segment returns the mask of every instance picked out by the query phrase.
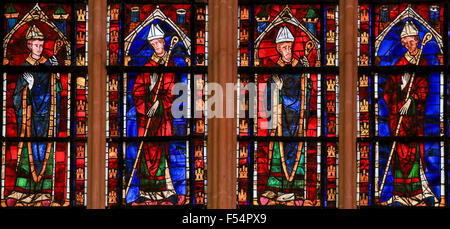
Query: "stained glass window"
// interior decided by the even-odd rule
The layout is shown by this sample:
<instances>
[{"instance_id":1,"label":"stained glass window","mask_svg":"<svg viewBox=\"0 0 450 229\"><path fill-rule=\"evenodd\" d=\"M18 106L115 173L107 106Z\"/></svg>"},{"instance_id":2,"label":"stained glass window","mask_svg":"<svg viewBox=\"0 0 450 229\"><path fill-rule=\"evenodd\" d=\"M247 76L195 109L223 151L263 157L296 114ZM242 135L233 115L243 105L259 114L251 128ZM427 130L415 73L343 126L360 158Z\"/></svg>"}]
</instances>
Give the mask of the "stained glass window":
<instances>
[{"instance_id":1,"label":"stained glass window","mask_svg":"<svg viewBox=\"0 0 450 229\"><path fill-rule=\"evenodd\" d=\"M238 28L238 49L239 99L245 101L241 105L245 111L240 115L237 125L238 142L237 153L237 205L242 206L316 206L337 207L337 168L338 158L337 154L338 118L338 52L339 10L337 4L285 5L275 4L253 4L249 1L240 1ZM251 88L256 88L256 94L251 95Z\"/></svg>"},{"instance_id":2,"label":"stained glass window","mask_svg":"<svg viewBox=\"0 0 450 229\"><path fill-rule=\"evenodd\" d=\"M448 81L444 66L447 62L445 53L444 26L444 4L412 4L391 2L393 4L361 4L359 8L359 44L359 73L357 102L358 108L358 129L357 158L358 162L357 191L357 206L427 206L432 207L445 206L446 187L445 173L446 161L445 156L448 152L448 123L444 122L447 118L448 105L444 107L444 99L448 100Z\"/></svg>"},{"instance_id":3,"label":"stained glass window","mask_svg":"<svg viewBox=\"0 0 450 229\"><path fill-rule=\"evenodd\" d=\"M86 159L87 109L87 25L88 10L86 2L80 1L64 4L42 3L15 3L8 1L1 4L2 24L1 36L3 40L1 51L3 58L1 68L3 79L1 86L3 94L2 99L1 137L2 141L1 188L1 207L74 206L86 206Z\"/></svg>"},{"instance_id":4,"label":"stained glass window","mask_svg":"<svg viewBox=\"0 0 450 229\"><path fill-rule=\"evenodd\" d=\"M205 102L203 90L207 80L208 44L208 8L205 2L197 1L184 1L155 4L129 4L125 2L117 3L110 1L108 5L108 44L107 149L106 206L200 205L206 205L206 143L207 125L203 109ZM170 111L175 108L182 108L187 112L180 117L175 117ZM183 93L175 95L171 91L184 86ZM182 103L175 103L182 97Z\"/></svg>"}]
</instances>

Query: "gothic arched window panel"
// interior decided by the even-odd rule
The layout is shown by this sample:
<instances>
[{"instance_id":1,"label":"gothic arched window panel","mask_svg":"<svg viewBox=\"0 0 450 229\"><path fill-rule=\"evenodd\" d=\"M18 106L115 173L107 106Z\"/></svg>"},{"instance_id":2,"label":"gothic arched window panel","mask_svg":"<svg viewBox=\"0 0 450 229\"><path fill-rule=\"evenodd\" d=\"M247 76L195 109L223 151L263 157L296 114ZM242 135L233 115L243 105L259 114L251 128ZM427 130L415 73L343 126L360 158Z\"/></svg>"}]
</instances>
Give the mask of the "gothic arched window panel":
<instances>
[{"instance_id":1,"label":"gothic arched window panel","mask_svg":"<svg viewBox=\"0 0 450 229\"><path fill-rule=\"evenodd\" d=\"M47 207L86 206L86 150L87 118L87 61L87 4L83 1L73 1L68 3L4 3L1 7L3 27L1 34L3 41L1 51L3 55L2 67L2 130L1 203L2 207Z\"/></svg>"},{"instance_id":2,"label":"gothic arched window panel","mask_svg":"<svg viewBox=\"0 0 450 229\"><path fill-rule=\"evenodd\" d=\"M108 61L107 152L106 207L123 206L199 205L206 206L206 143L207 125L204 112L205 98L203 90L207 83L208 32L207 28L208 8L204 1L159 1L160 4L134 4L125 2L117 3L110 1L108 5ZM182 111L182 115L177 115L173 110Z\"/></svg>"},{"instance_id":3,"label":"gothic arched window panel","mask_svg":"<svg viewBox=\"0 0 450 229\"><path fill-rule=\"evenodd\" d=\"M251 1L240 1L238 32L239 99L242 112L238 120L237 199L238 206L318 206L337 207L337 165L338 75L338 40L339 10L337 4L298 5L294 4L282 5L276 3L270 4L255 4Z\"/></svg>"},{"instance_id":4,"label":"gothic arched window panel","mask_svg":"<svg viewBox=\"0 0 450 229\"><path fill-rule=\"evenodd\" d=\"M358 171L357 200L358 206L422 206L437 207L446 205L446 162L448 128L446 115L448 108L445 104L448 86L445 68L441 67L447 63L445 49L444 4L395 4L384 5L374 4L361 4L359 11L359 73L357 102L358 108L358 138L357 149Z\"/></svg>"}]
</instances>

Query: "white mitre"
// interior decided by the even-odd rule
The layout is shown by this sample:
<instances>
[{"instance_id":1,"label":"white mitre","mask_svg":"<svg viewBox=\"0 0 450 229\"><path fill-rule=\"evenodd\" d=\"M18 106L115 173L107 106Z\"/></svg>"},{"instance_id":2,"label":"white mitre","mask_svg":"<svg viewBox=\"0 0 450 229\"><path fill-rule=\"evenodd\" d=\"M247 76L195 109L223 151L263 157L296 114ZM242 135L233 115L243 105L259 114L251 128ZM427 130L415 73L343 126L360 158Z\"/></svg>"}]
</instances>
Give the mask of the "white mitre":
<instances>
[{"instance_id":1,"label":"white mitre","mask_svg":"<svg viewBox=\"0 0 450 229\"><path fill-rule=\"evenodd\" d=\"M286 27L288 26L283 26L285 27L280 28L280 30L279 30L275 41L277 44L283 42L294 42L294 37L290 30Z\"/></svg>"},{"instance_id":2,"label":"white mitre","mask_svg":"<svg viewBox=\"0 0 450 229\"><path fill-rule=\"evenodd\" d=\"M418 34L418 30L415 26L412 21L407 21L401 33L401 38L402 38L410 36L417 36Z\"/></svg>"},{"instance_id":3,"label":"white mitre","mask_svg":"<svg viewBox=\"0 0 450 229\"><path fill-rule=\"evenodd\" d=\"M151 24L151 25L147 38L148 41L156 39L163 38L164 38L164 33L158 25Z\"/></svg>"}]
</instances>

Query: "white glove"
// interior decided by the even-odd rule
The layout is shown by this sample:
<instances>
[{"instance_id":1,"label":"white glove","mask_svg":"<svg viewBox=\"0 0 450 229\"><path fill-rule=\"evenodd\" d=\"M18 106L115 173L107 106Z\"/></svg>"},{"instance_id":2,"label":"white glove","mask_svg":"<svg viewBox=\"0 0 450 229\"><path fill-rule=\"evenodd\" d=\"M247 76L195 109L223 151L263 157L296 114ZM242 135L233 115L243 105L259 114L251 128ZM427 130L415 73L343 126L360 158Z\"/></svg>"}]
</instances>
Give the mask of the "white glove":
<instances>
[{"instance_id":1,"label":"white glove","mask_svg":"<svg viewBox=\"0 0 450 229\"><path fill-rule=\"evenodd\" d=\"M148 118L149 117L152 117L156 111L158 107L159 103L158 99L152 106L147 113Z\"/></svg>"},{"instance_id":2,"label":"white glove","mask_svg":"<svg viewBox=\"0 0 450 229\"><path fill-rule=\"evenodd\" d=\"M303 67L309 67L309 61L307 57L306 56L302 56L299 61L300 61Z\"/></svg>"},{"instance_id":3,"label":"white glove","mask_svg":"<svg viewBox=\"0 0 450 229\"><path fill-rule=\"evenodd\" d=\"M151 91L154 87L156 84L158 78L158 74L154 73L154 74L150 76L150 83L149 90Z\"/></svg>"},{"instance_id":4,"label":"white glove","mask_svg":"<svg viewBox=\"0 0 450 229\"><path fill-rule=\"evenodd\" d=\"M403 90L406 86L408 83L410 78L410 74L409 73L405 73L402 77L401 89Z\"/></svg>"},{"instance_id":5,"label":"white glove","mask_svg":"<svg viewBox=\"0 0 450 229\"><path fill-rule=\"evenodd\" d=\"M24 74L23 72L23 77L26 82L27 80L28 86L28 88L31 90L33 86L34 82L34 78L33 75L29 74L31 73L26 72Z\"/></svg>"},{"instance_id":6,"label":"white glove","mask_svg":"<svg viewBox=\"0 0 450 229\"><path fill-rule=\"evenodd\" d=\"M279 90L281 90L283 85L283 82L281 78L277 75L273 75L272 78L275 83L276 83L278 91Z\"/></svg>"},{"instance_id":7,"label":"white glove","mask_svg":"<svg viewBox=\"0 0 450 229\"><path fill-rule=\"evenodd\" d=\"M54 55L50 57L49 60L51 65L53 66L57 66L58 65L58 61L56 57Z\"/></svg>"}]
</instances>

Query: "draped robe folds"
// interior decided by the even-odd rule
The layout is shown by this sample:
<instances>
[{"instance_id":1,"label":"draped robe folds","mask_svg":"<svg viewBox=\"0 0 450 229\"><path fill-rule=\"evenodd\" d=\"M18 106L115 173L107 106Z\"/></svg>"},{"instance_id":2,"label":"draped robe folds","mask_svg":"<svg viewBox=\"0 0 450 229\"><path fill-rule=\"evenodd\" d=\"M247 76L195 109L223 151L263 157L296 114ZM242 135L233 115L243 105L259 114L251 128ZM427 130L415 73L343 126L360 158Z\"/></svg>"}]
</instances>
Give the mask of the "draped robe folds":
<instances>
[{"instance_id":1,"label":"draped robe folds","mask_svg":"<svg viewBox=\"0 0 450 229\"><path fill-rule=\"evenodd\" d=\"M405 204L418 203L410 200L415 199L419 195L430 195L430 191L426 180L422 180L421 175L421 170L425 168L424 153L424 142L398 142L394 151L391 168L394 181L392 195L396 201ZM413 80L409 97L411 103L407 112L403 117L397 136L424 136L424 130L426 102L428 91L428 76L421 74L416 74ZM412 74L403 89L401 88L402 82L402 74L387 76L384 88L384 99L386 103L389 117L390 136L394 136L400 116L400 109L405 104L407 93L411 83ZM403 57L398 60L395 65L410 65L415 62L407 52ZM427 65L425 58L421 58L418 65ZM390 201L394 200L391 197Z\"/></svg>"},{"instance_id":2,"label":"draped robe folds","mask_svg":"<svg viewBox=\"0 0 450 229\"><path fill-rule=\"evenodd\" d=\"M151 73L143 73L138 75L133 87L133 98L136 108L136 114L138 129L138 136L143 138L149 118L147 114L153 104L154 97L159 103L157 110L151 118L146 137L157 136L172 136L172 119L171 108L174 97L170 92L174 85L175 74L169 73L158 74L155 86L150 91L151 79ZM175 190L173 186L168 167L169 165L169 142L145 142L143 145L137 168L137 176L139 180L139 196L152 201L162 201L176 194ZM155 66L164 65L163 58L159 58L154 54L145 66ZM167 66L174 66L174 60L170 58ZM159 90L157 85L161 83Z\"/></svg>"},{"instance_id":3,"label":"draped robe folds","mask_svg":"<svg viewBox=\"0 0 450 229\"><path fill-rule=\"evenodd\" d=\"M266 191L271 191L279 197L288 194L287 199L281 198L276 199L279 201L290 201L298 198L303 199L305 186L305 155L306 147L296 142L282 142L283 149L280 148L280 142L273 142L273 148L272 155L268 163L270 163L270 168ZM301 109L302 89L301 80L307 75L280 74L279 77L283 82L283 86L279 92L279 104L281 104L281 123L278 123L281 127L282 136L299 136L300 129L299 124ZM311 84L310 79L307 79L306 92L306 106L310 97L310 90ZM283 168L283 155L286 168L288 174L294 174L291 181L286 177ZM305 66L295 58L290 64L294 67ZM282 67L287 65L280 59L276 64ZM279 136L277 129L272 129L271 133L276 132L270 136ZM302 154L298 160L298 165L295 169L295 165L298 153ZM274 83L272 76L267 84ZM302 147L299 152L297 147ZM308 120L305 116L303 120ZM264 196L269 198L269 196Z\"/></svg>"},{"instance_id":4,"label":"draped robe folds","mask_svg":"<svg viewBox=\"0 0 450 229\"><path fill-rule=\"evenodd\" d=\"M31 91L28 87L28 82L21 75L16 84L13 96L14 105L17 125L18 135L27 138L39 137L43 138L52 136L48 136L49 132L50 112L52 99L51 96L51 73L30 72L34 79L34 83ZM25 141L21 152L19 152L20 156L20 161L18 162L16 184L13 192L8 196L25 204L31 204L35 202L51 200L53 164L53 157L54 151L53 147L47 151L48 142L32 142L29 144ZM40 65L51 65L49 61L43 56L38 60L33 59L30 55L24 62L23 66ZM56 100L56 127L59 123L59 109L61 85L58 79L55 92ZM22 133L22 122L24 121L30 125L25 128L25 133ZM31 114L25 114L25 118L23 112L31 105ZM24 89L26 94L26 108L23 108L23 103ZM33 173L37 176L42 175L41 180L33 178ZM59 136L57 127L56 132L54 136ZM54 200L61 203L64 200ZM30 119L28 123L27 117ZM28 148L31 144L31 149Z\"/></svg>"}]
</instances>

